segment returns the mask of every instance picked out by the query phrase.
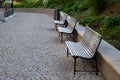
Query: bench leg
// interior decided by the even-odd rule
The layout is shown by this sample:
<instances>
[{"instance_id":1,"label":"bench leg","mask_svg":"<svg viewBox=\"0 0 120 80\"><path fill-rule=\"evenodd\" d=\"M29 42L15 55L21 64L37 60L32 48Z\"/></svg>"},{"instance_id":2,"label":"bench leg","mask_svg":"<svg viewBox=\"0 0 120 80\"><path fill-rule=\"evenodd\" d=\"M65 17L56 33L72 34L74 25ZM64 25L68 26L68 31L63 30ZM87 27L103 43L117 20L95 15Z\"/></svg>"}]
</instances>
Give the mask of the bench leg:
<instances>
[{"instance_id":1,"label":"bench leg","mask_svg":"<svg viewBox=\"0 0 120 80\"><path fill-rule=\"evenodd\" d=\"M69 53L68 52L69 51L67 46L67 56L67 58Z\"/></svg>"},{"instance_id":2,"label":"bench leg","mask_svg":"<svg viewBox=\"0 0 120 80\"><path fill-rule=\"evenodd\" d=\"M61 33L61 44L63 41L63 33Z\"/></svg>"},{"instance_id":3,"label":"bench leg","mask_svg":"<svg viewBox=\"0 0 120 80\"><path fill-rule=\"evenodd\" d=\"M76 41L76 40L74 35L73 34L74 42Z\"/></svg>"},{"instance_id":4,"label":"bench leg","mask_svg":"<svg viewBox=\"0 0 120 80\"><path fill-rule=\"evenodd\" d=\"M78 58L74 57L74 74L75 76L76 68L76 59Z\"/></svg>"},{"instance_id":5,"label":"bench leg","mask_svg":"<svg viewBox=\"0 0 120 80\"><path fill-rule=\"evenodd\" d=\"M59 37L61 35L59 31Z\"/></svg>"},{"instance_id":6,"label":"bench leg","mask_svg":"<svg viewBox=\"0 0 120 80\"><path fill-rule=\"evenodd\" d=\"M57 32L57 24L55 24L55 29Z\"/></svg>"},{"instance_id":7,"label":"bench leg","mask_svg":"<svg viewBox=\"0 0 120 80\"><path fill-rule=\"evenodd\" d=\"M96 75L98 75L98 66L96 56L95 57L95 61L96 71Z\"/></svg>"},{"instance_id":8,"label":"bench leg","mask_svg":"<svg viewBox=\"0 0 120 80\"><path fill-rule=\"evenodd\" d=\"M58 29L58 24L55 24L55 28L57 32Z\"/></svg>"}]
</instances>

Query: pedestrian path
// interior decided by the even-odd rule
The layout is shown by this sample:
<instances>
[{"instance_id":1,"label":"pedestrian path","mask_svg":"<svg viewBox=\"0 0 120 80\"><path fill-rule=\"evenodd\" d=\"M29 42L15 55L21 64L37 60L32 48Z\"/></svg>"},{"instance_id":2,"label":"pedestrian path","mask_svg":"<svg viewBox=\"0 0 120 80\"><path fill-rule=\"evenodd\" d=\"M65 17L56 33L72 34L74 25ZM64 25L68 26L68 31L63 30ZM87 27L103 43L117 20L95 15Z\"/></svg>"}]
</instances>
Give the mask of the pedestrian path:
<instances>
[{"instance_id":1,"label":"pedestrian path","mask_svg":"<svg viewBox=\"0 0 120 80\"><path fill-rule=\"evenodd\" d=\"M103 80L103 78L101 75L97 76L96 77L95 73L76 73L75 77L73 74L73 60L71 57L67 57L66 54L66 45L63 43L62 45L60 42L57 31L55 31L53 21L53 17L49 15L46 14L32 13L17 12L14 14L16 14L13 18L9 19L4 23L0 23L0 80ZM80 66L81 62L79 65Z\"/></svg>"}]
</instances>

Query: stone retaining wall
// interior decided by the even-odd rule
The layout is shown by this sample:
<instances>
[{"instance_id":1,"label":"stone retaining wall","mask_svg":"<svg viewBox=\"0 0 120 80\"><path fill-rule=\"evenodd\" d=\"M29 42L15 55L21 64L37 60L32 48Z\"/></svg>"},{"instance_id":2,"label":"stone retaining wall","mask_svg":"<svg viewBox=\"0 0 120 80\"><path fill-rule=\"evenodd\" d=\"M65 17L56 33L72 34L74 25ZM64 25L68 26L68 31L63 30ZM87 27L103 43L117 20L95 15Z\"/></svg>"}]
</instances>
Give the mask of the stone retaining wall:
<instances>
[{"instance_id":1,"label":"stone retaining wall","mask_svg":"<svg viewBox=\"0 0 120 80\"><path fill-rule=\"evenodd\" d=\"M54 9L41 8L15 8L15 11L20 12L29 12L40 13L49 14L53 16L54 14Z\"/></svg>"},{"instance_id":2,"label":"stone retaining wall","mask_svg":"<svg viewBox=\"0 0 120 80\"><path fill-rule=\"evenodd\" d=\"M120 51L118 50L114 47L108 43L106 41L102 40L100 45L98 49L98 53L97 57L98 61L98 66L99 70L102 74L103 75L105 80L120 80ZM76 40L78 43L81 39L83 34L82 32L84 32L84 29L77 29L76 32ZM81 26L77 26L77 27L81 28L79 27L84 28Z\"/></svg>"},{"instance_id":3,"label":"stone retaining wall","mask_svg":"<svg viewBox=\"0 0 120 80\"><path fill-rule=\"evenodd\" d=\"M0 9L0 21L3 21L4 19L4 12L5 10L4 9Z\"/></svg>"}]
</instances>

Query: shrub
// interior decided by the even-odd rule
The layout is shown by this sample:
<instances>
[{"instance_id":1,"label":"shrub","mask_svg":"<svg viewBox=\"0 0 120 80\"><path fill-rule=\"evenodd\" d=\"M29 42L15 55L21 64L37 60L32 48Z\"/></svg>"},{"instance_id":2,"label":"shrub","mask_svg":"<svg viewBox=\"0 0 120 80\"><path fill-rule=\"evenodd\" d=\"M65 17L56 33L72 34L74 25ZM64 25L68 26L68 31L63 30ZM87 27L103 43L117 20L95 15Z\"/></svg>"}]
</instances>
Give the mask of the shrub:
<instances>
[{"instance_id":1,"label":"shrub","mask_svg":"<svg viewBox=\"0 0 120 80\"><path fill-rule=\"evenodd\" d=\"M85 26L86 25L90 26L91 27L95 27L95 23L100 20L100 17L96 16L89 16L81 20L80 21L79 23Z\"/></svg>"},{"instance_id":2,"label":"shrub","mask_svg":"<svg viewBox=\"0 0 120 80\"><path fill-rule=\"evenodd\" d=\"M50 6L48 7L50 8L55 8L57 5L54 3L53 3L50 5L47 4L46 7Z\"/></svg>"},{"instance_id":3,"label":"shrub","mask_svg":"<svg viewBox=\"0 0 120 80\"><path fill-rule=\"evenodd\" d=\"M14 7L17 8L37 8L42 6L42 4L43 3L39 2L34 1L36 2L30 2L27 1L23 2L14 2Z\"/></svg>"},{"instance_id":4,"label":"shrub","mask_svg":"<svg viewBox=\"0 0 120 80\"><path fill-rule=\"evenodd\" d=\"M119 36L120 32L120 25L118 26L111 28L113 29L109 28L104 28L100 30L102 30L101 33L102 31L101 35L102 34L104 39L115 47L120 50L120 34Z\"/></svg>"},{"instance_id":5,"label":"shrub","mask_svg":"<svg viewBox=\"0 0 120 80\"><path fill-rule=\"evenodd\" d=\"M89 2L89 0L82 0L84 1L80 1L78 5L76 6L78 6L78 10L81 11L83 11L87 9L91 6Z\"/></svg>"},{"instance_id":6,"label":"shrub","mask_svg":"<svg viewBox=\"0 0 120 80\"><path fill-rule=\"evenodd\" d=\"M119 39L120 41L120 34L119 36L120 32L120 16L110 15L112 16L106 16L104 20L104 23L103 27L98 31L102 34L103 34L105 39L114 39L118 40Z\"/></svg>"},{"instance_id":7,"label":"shrub","mask_svg":"<svg viewBox=\"0 0 120 80\"><path fill-rule=\"evenodd\" d=\"M105 19L104 23L104 27L108 28L112 28L118 26L116 25L120 25L120 16L112 15L110 16L106 16Z\"/></svg>"},{"instance_id":8,"label":"shrub","mask_svg":"<svg viewBox=\"0 0 120 80\"><path fill-rule=\"evenodd\" d=\"M120 16L112 15L108 16L106 16L104 20L104 23L103 28L102 26L99 30L100 34L102 34L104 39L111 44L117 48L120 49L120 43L119 45L120 41L119 43L120 39Z\"/></svg>"},{"instance_id":9,"label":"shrub","mask_svg":"<svg viewBox=\"0 0 120 80\"><path fill-rule=\"evenodd\" d=\"M108 0L90 0L90 2L93 7L95 11L99 11L100 12L104 10L105 10L106 6L108 2Z\"/></svg>"},{"instance_id":10,"label":"shrub","mask_svg":"<svg viewBox=\"0 0 120 80\"><path fill-rule=\"evenodd\" d=\"M70 12L75 11L79 11L80 12L85 10L89 8L90 7L89 0L82 0L75 3L76 4L72 3L68 3L66 6L66 8L65 6L63 10L68 12L72 11Z\"/></svg>"},{"instance_id":11,"label":"shrub","mask_svg":"<svg viewBox=\"0 0 120 80\"><path fill-rule=\"evenodd\" d=\"M67 13L69 13L75 9L72 7L70 7L74 4L73 3L69 3L67 4L60 9Z\"/></svg>"}]
</instances>

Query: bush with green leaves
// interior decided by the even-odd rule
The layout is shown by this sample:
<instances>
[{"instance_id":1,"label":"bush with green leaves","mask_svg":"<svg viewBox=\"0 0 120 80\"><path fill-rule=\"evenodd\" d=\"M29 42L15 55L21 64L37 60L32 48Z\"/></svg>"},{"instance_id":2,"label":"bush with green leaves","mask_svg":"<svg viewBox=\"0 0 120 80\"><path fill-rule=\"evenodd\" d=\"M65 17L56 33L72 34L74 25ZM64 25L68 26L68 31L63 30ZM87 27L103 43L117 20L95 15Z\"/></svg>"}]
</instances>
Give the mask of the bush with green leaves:
<instances>
[{"instance_id":1,"label":"bush with green leaves","mask_svg":"<svg viewBox=\"0 0 120 80\"><path fill-rule=\"evenodd\" d=\"M109 15L111 16L106 16L104 19L104 23L103 27L102 27L98 30L100 34L102 34L104 39L111 44L117 48L120 49L120 43L119 45L120 41L119 43L120 39L120 16L114 15Z\"/></svg>"},{"instance_id":2,"label":"bush with green leaves","mask_svg":"<svg viewBox=\"0 0 120 80\"><path fill-rule=\"evenodd\" d=\"M110 28L104 27L99 30L100 34L104 35L103 36L103 40L104 39L108 42L114 46L118 49L120 50L120 25L118 25L112 28Z\"/></svg>"},{"instance_id":3,"label":"bush with green leaves","mask_svg":"<svg viewBox=\"0 0 120 80\"><path fill-rule=\"evenodd\" d=\"M70 0L48 0L48 6L53 5L51 4L56 4L56 7L61 6L65 6L65 5L70 3L74 3L74 0L68 1Z\"/></svg>"},{"instance_id":4,"label":"bush with green leaves","mask_svg":"<svg viewBox=\"0 0 120 80\"><path fill-rule=\"evenodd\" d=\"M89 0L82 0L84 1L80 1L78 5L76 6L78 6L78 10L81 11L83 11L89 8L91 5L89 2Z\"/></svg>"},{"instance_id":5,"label":"bush with green leaves","mask_svg":"<svg viewBox=\"0 0 120 80\"><path fill-rule=\"evenodd\" d=\"M104 27L109 28L113 28L117 26L118 25L120 25L120 16L112 15L110 16L106 16L104 20Z\"/></svg>"},{"instance_id":6,"label":"bush with green leaves","mask_svg":"<svg viewBox=\"0 0 120 80\"><path fill-rule=\"evenodd\" d=\"M42 6L42 4L40 3L25 3L27 2L20 4L15 5L17 4L14 4L14 7L17 8L38 8Z\"/></svg>"},{"instance_id":7,"label":"bush with green leaves","mask_svg":"<svg viewBox=\"0 0 120 80\"><path fill-rule=\"evenodd\" d=\"M106 16L104 20L104 24L102 28L101 26L100 33L104 35L106 39L119 39L120 41L120 34L119 36L120 32L120 16L112 15L108 16ZM106 33L107 33L107 34L106 35Z\"/></svg>"},{"instance_id":8,"label":"bush with green leaves","mask_svg":"<svg viewBox=\"0 0 120 80\"><path fill-rule=\"evenodd\" d=\"M38 8L42 6L43 4L42 5L42 0L37 1L39 0L22 0L19 2L15 2L14 5L15 8Z\"/></svg>"},{"instance_id":9,"label":"bush with green leaves","mask_svg":"<svg viewBox=\"0 0 120 80\"><path fill-rule=\"evenodd\" d=\"M81 0L75 3L74 2L72 3L69 2L69 3L65 5L66 6L61 9L66 12L79 11L79 12L83 11L87 9L92 5L89 4L89 0Z\"/></svg>"},{"instance_id":10,"label":"bush with green leaves","mask_svg":"<svg viewBox=\"0 0 120 80\"><path fill-rule=\"evenodd\" d=\"M93 27L94 29L96 22L97 22L101 19L100 18L99 16L89 16L85 18L82 19L82 21L81 19L79 23L85 26L88 25L86 26Z\"/></svg>"},{"instance_id":11,"label":"bush with green leaves","mask_svg":"<svg viewBox=\"0 0 120 80\"><path fill-rule=\"evenodd\" d=\"M72 3L68 3L67 5L66 3L66 6L61 7L61 11L62 10L67 13L71 13L69 12L73 11L73 7L70 6L74 5Z\"/></svg>"},{"instance_id":12,"label":"bush with green leaves","mask_svg":"<svg viewBox=\"0 0 120 80\"><path fill-rule=\"evenodd\" d=\"M95 11L97 11L101 12L101 11L105 10L107 3L108 5L108 0L90 0L90 2Z\"/></svg>"}]
</instances>

